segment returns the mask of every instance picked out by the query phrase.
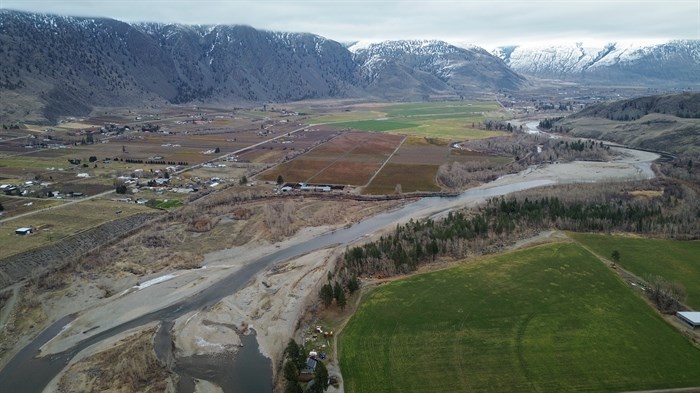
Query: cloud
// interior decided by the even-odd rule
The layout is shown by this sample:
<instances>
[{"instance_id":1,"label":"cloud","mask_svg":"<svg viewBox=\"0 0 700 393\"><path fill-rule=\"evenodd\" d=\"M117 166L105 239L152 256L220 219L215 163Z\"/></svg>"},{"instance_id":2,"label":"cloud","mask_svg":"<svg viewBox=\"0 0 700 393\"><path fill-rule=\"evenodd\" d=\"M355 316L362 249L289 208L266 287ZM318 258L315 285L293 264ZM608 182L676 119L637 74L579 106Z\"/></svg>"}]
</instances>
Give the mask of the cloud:
<instances>
[{"instance_id":1,"label":"cloud","mask_svg":"<svg viewBox=\"0 0 700 393\"><path fill-rule=\"evenodd\" d=\"M109 17L129 22L153 21L167 23L200 24L245 24L261 29L283 31L310 32L341 41L419 38L432 38L475 43L485 45L558 40L581 41L654 40L683 38L700 39L700 0L653 1L649 0L534 0L528 1L506 0L447 0L425 1L407 0L377 1L359 0L355 1L311 0L292 1L270 0L213 0L195 1L173 0L108 0L104 1L84 0L3 0L2 7L7 8L67 15Z\"/></svg>"}]
</instances>

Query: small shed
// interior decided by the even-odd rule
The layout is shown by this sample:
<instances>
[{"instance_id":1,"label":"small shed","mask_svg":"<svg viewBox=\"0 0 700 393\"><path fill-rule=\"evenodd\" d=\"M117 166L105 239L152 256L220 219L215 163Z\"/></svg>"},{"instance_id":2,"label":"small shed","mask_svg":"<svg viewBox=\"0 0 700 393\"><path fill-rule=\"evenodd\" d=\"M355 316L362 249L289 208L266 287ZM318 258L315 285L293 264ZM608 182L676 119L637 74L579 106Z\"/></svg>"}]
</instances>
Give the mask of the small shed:
<instances>
[{"instance_id":1,"label":"small shed","mask_svg":"<svg viewBox=\"0 0 700 393\"><path fill-rule=\"evenodd\" d=\"M22 227L16 229L15 233L19 235L27 235L32 233L32 228L30 227Z\"/></svg>"},{"instance_id":2,"label":"small shed","mask_svg":"<svg viewBox=\"0 0 700 393\"><path fill-rule=\"evenodd\" d=\"M680 311L675 314L679 319L687 324L694 329L700 327L700 312L684 311Z\"/></svg>"}]
</instances>

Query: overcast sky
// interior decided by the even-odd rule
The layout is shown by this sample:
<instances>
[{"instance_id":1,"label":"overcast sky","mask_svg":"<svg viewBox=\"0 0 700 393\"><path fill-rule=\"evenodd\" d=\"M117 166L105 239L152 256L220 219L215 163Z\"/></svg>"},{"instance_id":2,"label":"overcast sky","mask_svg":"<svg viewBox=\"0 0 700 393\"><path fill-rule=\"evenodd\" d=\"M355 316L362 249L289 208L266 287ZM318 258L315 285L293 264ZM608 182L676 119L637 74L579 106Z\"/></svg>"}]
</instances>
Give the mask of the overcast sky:
<instances>
[{"instance_id":1,"label":"overcast sky","mask_svg":"<svg viewBox=\"0 0 700 393\"><path fill-rule=\"evenodd\" d=\"M195 24L244 24L266 30L315 33L341 42L398 39L440 39L455 43L471 43L486 47L513 44L539 44L583 42L587 44L599 44L612 41L657 42L669 39L700 39L700 0L488 0L386 0L382 1L358 0L348 1L326 0L283 1L279 0L206 0L200 1L178 0L0 0L0 8L78 16L107 17L129 22L153 22Z\"/></svg>"}]
</instances>

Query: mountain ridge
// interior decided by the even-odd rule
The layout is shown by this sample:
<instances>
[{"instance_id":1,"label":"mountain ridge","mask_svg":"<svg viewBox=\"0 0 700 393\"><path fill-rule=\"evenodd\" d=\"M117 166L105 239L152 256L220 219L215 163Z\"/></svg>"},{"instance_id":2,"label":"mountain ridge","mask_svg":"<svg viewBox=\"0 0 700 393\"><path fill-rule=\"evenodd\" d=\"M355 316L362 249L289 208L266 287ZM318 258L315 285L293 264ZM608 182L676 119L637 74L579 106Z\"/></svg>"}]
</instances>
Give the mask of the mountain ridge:
<instances>
[{"instance_id":1,"label":"mountain ridge","mask_svg":"<svg viewBox=\"0 0 700 393\"><path fill-rule=\"evenodd\" d=\"M455 45L439 40L403 40L341 43L310 33L273 32L242 25L196 25L145 23L131 24L108 18L87 18L31 13L0 9L0 101L0 121L9 122L54 123L60 116L88 114L94 107L129 106L198 103L235 103L283 102L322 98L355 98L402 101L437 99L462 99L466 97L491 97L498 92L530 88L539 78L571 81L581 84L601 84L681 86L700 85L700 40L680 40L647 47L622 46L614 43L598 47L579 45L544 48L537 53L519 46L500 47L491 52L475 45Z\"/></svg>"},{"instance_id":2,"label":"mountain ridge","mask_svg":"<svg viewBox=\"0 0 700 393\"><path fill-rule=\"evenodd\" d=\"M504 46L493 49L492 54L500 58L514 70L525 75L543 78L552 78L572 81L607 82L614 81L632 83L636 80L649 84L700 84L700 40L672 40L662 43L641 45L611 42L601 46L587 46L582 43L577 43L570 45L542 46Z\"/></svg>"},{"instance_id":3,"label":"mountain ridge","mask_svg":"<svg viewBox=\"0 0 700 393\"><path fill-rule=\"evenodd\" d=\"M3 121L23 119L41 123L50 123L65 115L84 115L97 106L128 106L149 104L204 102L208 103L281 102L320 98L371 98L403 100L417 100L436 95L454 97L465 94L483 94L482 88L494 93L496 88L517 88L517 83L500 83L504 75L516 81L524 80L498 59L484 51L476 55L467 50L434 41L433 47L446 53L424 53L415 48L404 48L402 55L388 61L391 70L384 68L378 71L381 78L367 78L367 65L341 43L310 33L271 32L242 25L195 25L144 23L131 24L107 18L83 18L0 10L0 53L5 59L0 64L0 98L6 103L0 116ZM462 64L446 75L443 68L428 65L447 61Z\"/></svg>"},{"instance_id":4,"label":"mountain ridge","mask_svg":"<svg viewBox=\"0 0 700 393\"><path fill-rule=\"evenodd\" d=\"M503 89L516 90L526 83L526 79L511 70L504 63L481 48L461 48L440 40L394 40L364 45L359 43L349 47L369 90L377 94L382 91L385 97L400 94L402 86L397 86L393 80L399 75L401 81L413 81L414 84L421 83L426 87L423 94L455 94L461 96L472 93L480 89L491 91Z\"/></svg>"},{"instance_id":5,"label":"mountain ridge","mask_svg":"<svg viewBox=\"0 0 700 393\"><path fill-rule=\"evenodd\" d=\"M557 121L555 126L565 129L569 134L581 137L607 140L641 148L681 154L692 154L696 155L700 153L700 135L698 131L700 124L700 93L683 92L685 93L653 95L591 105L579 112Z\"/></svg>"}]
</instances>

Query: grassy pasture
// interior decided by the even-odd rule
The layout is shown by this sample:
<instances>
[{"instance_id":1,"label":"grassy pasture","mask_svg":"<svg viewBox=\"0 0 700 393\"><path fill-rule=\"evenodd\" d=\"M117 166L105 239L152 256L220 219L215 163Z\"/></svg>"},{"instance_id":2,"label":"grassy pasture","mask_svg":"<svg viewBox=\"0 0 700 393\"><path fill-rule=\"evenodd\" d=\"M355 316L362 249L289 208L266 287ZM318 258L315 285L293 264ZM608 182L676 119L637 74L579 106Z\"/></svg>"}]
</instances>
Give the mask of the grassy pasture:
<instances>
[{"instance_id":1,"label":"grassy pasture","mask_svg":"<svg viewBox=\"0 0 700 393\"><path fill-rule=\"evenodd\" d=\"M325 113L312 117L307 120L309 124L328 123L334 123L351 122L367 120L374 120L386 117L388 115L384 112L373 110L362 110L340 111Z\"/></svg>"},{"instance_id":2,"label":"grassy pasture","mask_svg":"<svg viewBox=\"0 0 700 393\"><path fill-rule=\"evenodd\" d=\"M313 123L332 123L331 126L341 128L354 128L360 130L378 132L394 132L411 135L440 138L450 140L459 140L483 138L502 134L497 132L475 129L472 124L476 125L486 119L504 119L506 115L501 110L497 103L487 102L428 102L426 103L405 103L380 105L369 108L353 107L353 110L323 114L309 120Z\"/></svg>"},{"instance_id":3,"label":"grassy pasture","mask_svg":"<svg viewBox=\"0 0 700 393\"><path fill-rule=\"evenodd\" d=\"M389 105L383 108L390 117L412 117L425 116L446 118L454 116L459 117L468 115L481 114L500 111L500 106L494 102L419 102L415 103L402 103Z\"/></svg>"},{"instance_id":4,"label":"grassy pasture","mask_svg":"<svg viewBox=\"0 0 700 393\"><path fill-rule=\"evenodd\" d=\"M48 210L0 224L0 257L8 256L37 247L43 246L112 220L143 212L153 212L154 210L142 205L98 199L94 199L79 203L63 206ZM19 236L14 233L16 228L33 226L38 229L36 233L26 236Z\"/></svg>"},{"instance_id":5,"label":"grassy pasture","mask_svg":"<svg viewBox=\"0 0 700 393\"><path fill-rule=\"evenodd\" d=\"M483 130L472 128L470 124L481 122L483 118L475 118L466 120L454 119L445 119L423 120L418 127L405 129L401 130L402 133L433 138L437 138L454 141L461 141L471 139L482 139L501 135L505 134L503 132Z\"/></svg>"},{"instance_id":6,"label":"grassy pasture","mask_svg":"<svg viewBox=\"0 0 700 393\"><path fill-rule=\"evenodd\" d=\"M700 350L665 321L594 256L575 243L559 243L486 258L441 271L419 275L382 285L367 296L340 336L340 362L347 392L500 391L624 391L698 386L700 379Z\"/></svg>"},{"instance_id":7,"label":"grassy pasture","mask_svg":"<svg viewBox=\"0 0 700 393\"><path fill-rule=\"evenodd\" d=\"M0 203L5 208L0 218L7 218L39 209L61 204L64 202L63 201L47 199L28 199L16 197L11 197L3 195L0 195Z\"/></svg>"},{"instance_id":8,"label":"grassy pasture","mask_svg":"<svg viewBox=\"0 0 700 393\"><path fill-rule=\"evenodd\" d=\"M335 123L333 127L349 128L366 131L373 131L380 132L417 127L419 124L388 120L360 120L358 121Z\"/></svg>"},{"instance_id":9,"label":"grassy pasture","mask_svg":"<svg viewBox=\"0 0 700 393\"><path fill-rule=\"evenodd\" d=\"M605 235L572 233L570 236L605 258L611 259L611 255L614 250L618 250L621 256L619 264L625 269L644 279L650 274L661 276L670 281L680 283L684 286L687 292L687 304L695 309L700 309L700 241L679 241L656 239L651 239L623 236L611 236Z\"/></svg>"}]
</instances>

